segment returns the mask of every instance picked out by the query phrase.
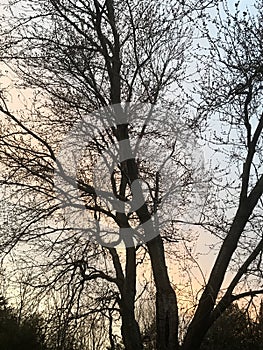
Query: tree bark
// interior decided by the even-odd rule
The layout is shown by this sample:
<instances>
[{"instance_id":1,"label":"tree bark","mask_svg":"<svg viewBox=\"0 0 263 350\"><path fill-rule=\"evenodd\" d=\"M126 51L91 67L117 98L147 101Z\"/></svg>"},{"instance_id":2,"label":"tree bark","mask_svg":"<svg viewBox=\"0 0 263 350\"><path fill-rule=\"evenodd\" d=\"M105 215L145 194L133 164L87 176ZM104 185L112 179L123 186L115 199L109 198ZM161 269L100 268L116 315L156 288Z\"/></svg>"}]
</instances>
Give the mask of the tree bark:
<instances>
[{"instance_id":1,"label":"tree bark","mask_svg":"<svg viewBox=\"0 0 263 350\"><path fill-rule=\"evenodd\" d=\"M179 349L178 334L178 309L176 295L171 285L168 274L165 260L165 256L163 242L159 234L155 238L146 243L149 252L156 289L156 314L157 336L157 350L175 350ZM153 237L148 233L152 233L155 229L151 220L151 215L145 202L136 212L141 224L146 222L148 223L147 227L144 227L145 233L145 237ZM131 183L139 178L139 171L134 158L132 158L122 163L122 167L127 175ZM129 140L128 129L128 125L119 125L117 128L118 132L117 134L118 140ZM124 147L130 147L129 143L127 142ZM143 196L142 191L140 196Z\"/></svg>"},{"instance_id":2,"label":"tree bark","mask_svg":"<svg viewBox=\"0 0 263 350\"><path fill-rule=\"evenodd\" d=\"M125 350L142 350L143 348L142 341L138 324L135 318L134 309L134 301L132 296L128 294L125 294L120 302L121 306L122 323L121 330L123 340L125 348Z\"/></svg>"},{"instance_id":3,"label":"tree bark","mask_svg":"<svg viewBox=\"0 0 263 350\"><path fill-rule=\"evenodd\" d=\"M155 238L147 243L151 260L156 289L156 307L157 345L157 350L175 350L179 349L178 334L178 310L176 294L169 280L165 259L163 243L161 238L159 235Z\"/></svg>"},{"instance_id":4,"label":"tree bark","mask_svg":"<svg viewBox=\"0 0 263 350\"><path fill-rule=\"evenodd\" d=\"M125 347L126 350L142 350L143 348L140 331L138 324L136 320L134 310L135 306L136 284L136 251L134 247L126 248L126 264L125 268L126 276L124 282L123 288L121 294L121 298L120 305L121 303L122 325L121 330Z\"/></svg>"}]
</instances>

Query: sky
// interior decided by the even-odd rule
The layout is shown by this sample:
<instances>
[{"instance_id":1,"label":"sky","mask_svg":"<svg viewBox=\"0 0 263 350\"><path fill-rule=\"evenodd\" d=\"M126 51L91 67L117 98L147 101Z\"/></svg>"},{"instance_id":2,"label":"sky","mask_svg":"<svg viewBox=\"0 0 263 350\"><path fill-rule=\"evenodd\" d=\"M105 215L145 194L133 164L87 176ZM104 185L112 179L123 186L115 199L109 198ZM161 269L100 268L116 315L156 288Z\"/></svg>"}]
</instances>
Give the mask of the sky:
<instances>
[{"instance_id":1,"label":"sky","mask_svg":"<svg viewBox=\"0 0 263 350\"><path fill-rule=\"evenodd\" d=\"M211 251L208 255L209 249L209 245L217 241L217 240L212 238L210 234L208 234L200 229L197 233L197 243L193 250L193 255L197 254L199 256L198 261L205 277L208 277L213 262L215 258L215 251ZM203 276L198 272L199 268L194 266L192 272L195 276L196 280L194 288L198 289L202 284L202 280ZM253 11L253 1L241 1L240 5L241 10L245 10L248 8ZM205 161L206 160L208 164L212 156L212 153L209 155L208 150L204 149L203 152ZM175 282L178 277L177 274L173 269L172 263L169 268L170 272ZM235 9L235 1L228 1L229 8L233 13ZM18 108L19 103L17 100L15 108ZM5 2L2 0L1 4L2 6ZM13 96L13 104L15 98ZM214 11L211 11L212 16ZM200 252L203 255L199 255ZM12 104L12 98L11 101Z\"/></svg>"}]
</instances>

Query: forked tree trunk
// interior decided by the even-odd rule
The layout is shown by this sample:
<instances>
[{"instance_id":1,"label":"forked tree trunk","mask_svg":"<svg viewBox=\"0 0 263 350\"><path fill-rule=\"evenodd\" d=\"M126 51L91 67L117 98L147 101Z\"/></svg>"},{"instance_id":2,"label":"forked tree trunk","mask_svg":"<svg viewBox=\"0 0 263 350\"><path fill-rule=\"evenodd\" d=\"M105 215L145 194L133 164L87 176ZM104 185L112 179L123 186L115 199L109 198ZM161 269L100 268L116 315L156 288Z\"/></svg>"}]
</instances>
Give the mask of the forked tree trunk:
<instances>
[{"instance_id":1,"label":"forked tree trunk","mask_svg":"<svg viewBox=\"0 0 263 350\"><path fill-rule=\"evenodd\" d=\"M178 336L178 309L176 295L171 285L168 274L165 259L163 242L159 234L158 236L148 242L147 242L153 273L156 289L156 314L157 336L157 350L175 350L179 349ZM147 229L145 226L145 237L152 237L151 234L155 229L151 221L151 215L145 202L136 212L140 220L141 224L148 222ZM139 178L138 173L139 173L137 165L134 158L126 160L122 165L131 183ZM119 140L128 140L128 129L127 125L118 125L118 134ZM129 143L127 142L124 147L130 147ZM142 190L140 194L143 200ZM130 150L130 154L132 154L131 149Z\"/></svg>"},{"instance_id":2,"label":"forked tree trunk","mask_svg":"<svg viewBox=\"0 0 263 350\"><path fill-rule=\"evenodd\" d=\"M224 278L232 257L237 247L239 239L257 203L263 192L263 175L253 189L248 197L244 196L240 200L239 206L229 231L223 242L212 270L206 287L201 297L196 311L192 321L186 334L182 348L184 350L199 350L200 346L205 335L208 330L212 325L211 318L216 302L217 297L223 282ZM237 284L239 279L238 278L233 288ZM263 127L263 117L262 120L262 125L260 131Z\"/></svg>"},{"instance_id":3,"label":"forked tree trunk","mask_svg":"<svg viewBox=\"0 0 263 350\"><path fill-rule=\"evenodd\" d=\"M176 296L169 280L165 260L163 242L159 235L147 244L149 251L157 293L156 294L156 309L157 331L157 346L158 350L176 350L179 348L178 341L178 312ZM106 0L108 15L113 33L114 41L114 50L113 59L106 57L113 62L112 66L108 65L108 69L111 86L111 101L112 105L121 103L121 86L120 69L121 65L120 50L119 34L117 30L113 2L112 0ZM127 350L133 350L142 348L138 339L136 321L134 315L134 299L128 299L126 304L125 295L122 306L123 309L122 330L123 337ZM138 173L138 167L134 158L124 161L121 165L123 173L129 179L131 183L139 178ZM117 129L116 134L118 141L129 140L129 134L127 121L123 117L124 125L117 125ZM143 223L152 218L145 203L141 208L136 211L141 223ZM105 52L107 52L105 40L99 31L98 33L99 37ZM119 107L115 106L117 115L121 112ZM132 151L129 143L125 144L131 149L125 151ZM122 148L120 144L120 153ZM153 226L150 231L154 230ZM134 343L133 347L129 346Z\"/></svg>"}]
</instances>

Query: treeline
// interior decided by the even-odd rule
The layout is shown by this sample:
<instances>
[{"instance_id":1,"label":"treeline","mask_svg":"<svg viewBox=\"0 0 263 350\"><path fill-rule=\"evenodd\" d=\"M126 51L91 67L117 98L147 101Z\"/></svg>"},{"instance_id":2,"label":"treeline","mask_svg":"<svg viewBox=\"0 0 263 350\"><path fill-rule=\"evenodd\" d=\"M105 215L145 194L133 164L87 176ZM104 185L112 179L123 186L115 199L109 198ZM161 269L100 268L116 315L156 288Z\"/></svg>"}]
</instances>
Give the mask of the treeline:
<instances>
[{"instance_id":1,"label":"treeline","mask_svg":"<svg viewBox=\"0 0 263 350\"><path fill-rule=\"evenodd\" d=\"M47 326L47 322L41 314L33 314L21 317L18 310L8 305L4 298L0 297L0 350L81 350L97 350L97 345L91 348L83 349L80 344L83 344L82 339L77 339L68 336L63 344L58 344L57 339L60 337L61 329L53 329L53 331ZM263 350L263 303L262 301L257 311L257 315L252 318L246 310L242 309L236 304L231 305L218 319L211 328L207 334L201 346L201 350ZM154 324L150 328L144 331L144 337L143 341L145 350L156 350L156 344L155 337L156 333ZM110 346L104 345L106 350L120 350L125 348L120 342Z\"/></svg>"},{"instance_id":2,"label":"treeline","mask_svg":"<svg viewBox=\"0 0 263 350\"><path fill-rule=\"evenodd\" d=\"M24 316L21 315L19 311L13 307L9 306L4 298L0 296L0 350L74 350L80 350L80 349L72 337L71 339L67 338L62 346L58 344L58 340L61 330L57 329L49 329L47 320L40 314L35 313Z\"/></svg>"},{"instance_id":3,"label":"treeline","mask_svg":"<svg viewBox=\"0 0 263 350\"><path fill-rule=\"evenodd\" d=\"M255 318L250 317L247 311L239 308L237 304L231 305L219 319L215 323L208 332L201 347L201 350L253 350L263 350L263 303L261 302L258 314Z\"/></svg>"},{"instance_id":4,"label":"treeline","mask_svg":"<svg viewBox=\"0 0 263 350\"><path fill-rule=\"evenodd\" d=\"M210 329L206 335L201 346L200 350L263 350L263 300L260 305L255 311L255 315L251 316L249 312L245 309L240 308L237 303L232 305L221 315ZM156 350L155 331L155 326L153 325L145 331L145 337L144 350Z\"/></svg>"}]
</instances>

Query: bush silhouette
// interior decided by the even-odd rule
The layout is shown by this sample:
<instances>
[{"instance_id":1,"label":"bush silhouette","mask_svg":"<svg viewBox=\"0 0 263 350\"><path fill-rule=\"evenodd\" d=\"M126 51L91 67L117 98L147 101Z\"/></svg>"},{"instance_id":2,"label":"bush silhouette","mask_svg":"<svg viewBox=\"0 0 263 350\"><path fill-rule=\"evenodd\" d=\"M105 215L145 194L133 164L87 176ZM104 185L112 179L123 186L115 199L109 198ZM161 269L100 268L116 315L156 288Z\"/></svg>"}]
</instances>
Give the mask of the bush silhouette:
<instances>
[{"instance_id":1,"label":"bush silhouette","mask_svg":"<svg viewBox=\"0 0 263 350\"><path fill-rule=\"evenodd\" d=\"M259 323L254 321L242 310L236 305L234 304L225 311L215 323L208 332L201 346L201 350L263 350L262 337L260 331Z\"/></svg>"},{"instance_id":2,"label":"bush silhouette","mask_svg":"<svg viewBox=\"0 0 263 350\"><path fill-rule=\"evenodd\" d=\"M44 337L41 330L41 322L39 317L32 315L27 318L20 320L16 314L15 310L7 306L7 305L3 298L0 298L0 350L48 350L44 344Z\"/></svg>"}]
</instances>

